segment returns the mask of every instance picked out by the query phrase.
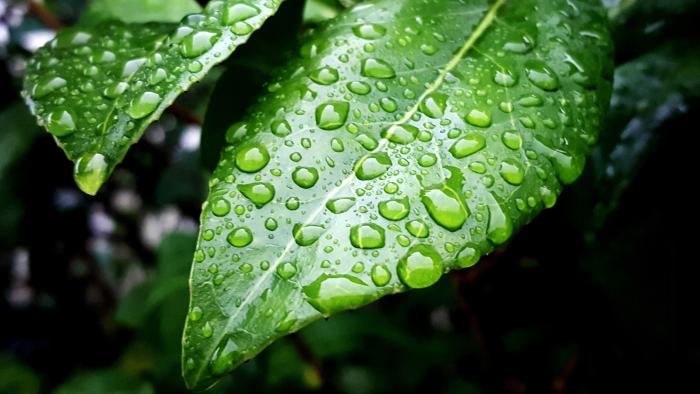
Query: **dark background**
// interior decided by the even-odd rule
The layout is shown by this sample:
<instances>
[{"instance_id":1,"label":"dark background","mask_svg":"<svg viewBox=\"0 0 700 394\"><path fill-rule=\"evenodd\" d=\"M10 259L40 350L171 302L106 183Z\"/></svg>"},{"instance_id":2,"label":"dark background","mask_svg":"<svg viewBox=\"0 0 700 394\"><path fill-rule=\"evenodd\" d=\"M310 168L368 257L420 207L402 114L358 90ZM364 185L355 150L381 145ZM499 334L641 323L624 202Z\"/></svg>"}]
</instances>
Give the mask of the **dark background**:
<instances>
[{"instance_id":1,"label":"dark background","mask_svg":"<svg viewBox=\"0 0 700 394\"><path fill-rule=\"evenodd\" d=\"M469 270L451 273L430 289L386 298L365 308L316 323L296 335L280 340L217 387L216 392L339 392L353 394L403 392L456 393L567 393L700 392L696 381L698 354L698 313L696 229L700 169L697 118L700 90L700 61L694 24L700 15L698 1L643 1L623 11L614 24L619 70L608 126L581 180L566 190L555 207L543 213L505 246ZM294 46L296 38L283 30L299 24L302 2L291 2L251 43L184 97L134 147L102 191L94 199L80 193L71 178L72 166L47 132L38 129L19 97L24 64L42 37L50 36L52 26L74 23L84 6L81 0L48 0L41 9L17 2L0 0L0 315L0 393L173 393L186 391L179 374L179 340L187 302L186 284L201 203L204 199L211 156L199 157L217 149L213 136L227 122L215 111L227 84L247 85L236 103L241 112L276 64L258 49L275 40L275 51ZM324 18L319 0L306 13L300 31ZM209 114L201 128L213 90Z\"/></svg>"}]
</instances>

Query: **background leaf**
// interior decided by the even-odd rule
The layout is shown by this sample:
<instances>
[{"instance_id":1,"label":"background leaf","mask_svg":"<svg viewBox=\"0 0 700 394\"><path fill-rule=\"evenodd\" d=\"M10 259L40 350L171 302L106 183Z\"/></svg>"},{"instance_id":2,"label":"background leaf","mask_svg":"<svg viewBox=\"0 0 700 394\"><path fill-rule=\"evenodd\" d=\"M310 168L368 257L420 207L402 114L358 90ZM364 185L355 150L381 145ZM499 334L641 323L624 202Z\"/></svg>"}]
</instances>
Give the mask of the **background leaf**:
<instances>
[{"instance_id":1,"label":"background leaf","mask_svg":"<svg viewBox=\"0 0 700 394\"><path fill-rule=\"evenodd\" d=\"M520 1L503 3L446 1L428 4L408 0L370 3L354 7L314 34L301 50L301 59L294 61L268 85L267 91L243 121L228 128L227 145L211 181L210 196L203 209L201 231L192 271L191 310L185 331L183 365L185 378L190 388L203 389L278 338L324 316L365 305L385 295L433 285L446 270L470 267L543 209L553 206L563 185L571 183L582 173L587 151L596 139L610 94L612 57L604 10L593 2Z\"/></svg>"},{"instance_id":2,"label":"background leaf","mask_svg":"<svg viewBox=\"0 0 700 394\"><path fill-rule=\"evenodd\" d=\"M128 23L165 22L170 22L174 23L179 22L185 15L202 12L202 9L195 0L92 0L88 8L81 18L81 24L96 24L100 22L111 20L117 20Z\"/></svg>"},{"instance_id":3,"label":"background leaf","mask_svg":"<svg viewBox=\"0 0 700 394\"><path fill-rule=\"evenodd\" d=\"M204 77L213 66L224 60L273 14L279 6L280 0L257 2L253 5L233 0L211 2L203 14L191 14L177 26L168 24L128 25L112 22L92 27L77 27L62 31L57 38L37 53L30 62L25 82L24 96L39 120L55 137L70 159L75 161L74 177L81 189L89 194L95 194L118 163L122 160L130 146L139 139L148 125L159 117L166 108L185 90Z\"/></svg>"}]
</instances>

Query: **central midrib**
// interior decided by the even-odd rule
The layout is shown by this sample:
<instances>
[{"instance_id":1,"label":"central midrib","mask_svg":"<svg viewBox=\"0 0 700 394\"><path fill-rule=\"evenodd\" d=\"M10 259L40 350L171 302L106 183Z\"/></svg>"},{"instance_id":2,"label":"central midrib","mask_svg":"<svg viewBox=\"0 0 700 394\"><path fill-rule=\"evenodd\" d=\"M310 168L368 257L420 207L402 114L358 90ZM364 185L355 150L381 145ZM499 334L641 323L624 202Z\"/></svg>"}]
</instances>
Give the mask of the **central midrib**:
<instances>
[{"instance_id":1,"label":"central midrib","mask_svg":"<svg viewBox=\"0 0 700 394\"><path fill-rule=\"evenodd\" d=\"M485 16L465 43L441 71L437 78L420 96L413 107L399 120L393 123L390 127L405 124L416 114L420 107L420 103L429 95L437 91L448 75L458 64L491 25L495 19L499 10L507 0L497 0L489 9ZM229 317L226 325L214 342L217 347L221 339L229 330L230 325L249 302L269 276L273 274L295 244L293 236L280 256L260 278L233 314ZM303 225L311 224L324 211L326 203L333 198L342 190L356 179L355 171L338 186L331 191ZM387 146L391 135L386 135L374 151L375 152L381 151ZM208 363L203 363L197 376L199 376Z\"/></svg>"}]
</instances>

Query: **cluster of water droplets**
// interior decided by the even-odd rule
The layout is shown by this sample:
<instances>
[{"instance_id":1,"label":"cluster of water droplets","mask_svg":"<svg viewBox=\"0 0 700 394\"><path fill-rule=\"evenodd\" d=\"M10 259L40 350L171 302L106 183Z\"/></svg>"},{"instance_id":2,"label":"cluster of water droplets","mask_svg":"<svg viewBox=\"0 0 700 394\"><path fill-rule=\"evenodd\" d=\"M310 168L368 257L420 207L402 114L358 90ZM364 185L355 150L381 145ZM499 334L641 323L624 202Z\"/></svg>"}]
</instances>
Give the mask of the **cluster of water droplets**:
<instances>
[{"instance_id":1,"label":"cluster of water droplets","mask_svg":"<svg viewBox=\"0 0 700 394\"><path fill-rule=\"evenodd\" d=\"M542 209L554 205L563 184L570 183L581 173L585 148L595 140L606 82L601 77L600 60L583 62L581 52L588 46L607 51L605 33L581 29L601 17L577 8L528 0L513 8L541 6L543 17L537 21L517 14L503 15L452 69L445 69L463 44L464 34L453 26L475 29L484 14L445 13L438 17L408 16L435 14L426 10L427 2L403 8L388 1L359 6L301 48L301 59L268 86L268 92L245 120L227 131L227 146L210 185L211 195L205 207L202 235L195 257L195 283L210 285L221 302L221 312L205 318L232 321L252 332L264 323L275 327L274 336L297 329L316 316L356 308L389 293L432 285L449 269L471 267ZM233 334L219 344L213 365L218 365L222 347L249 343L244 335ZM247 356L231 351L228 366ZM210 333L212 325L201 324L192 326ZM193 299L195 309L202 295Z\"/></svg>"},{"instance_id":2,"label":"cluster of water droplets","mask_svg":"<svg viewBox=\"0 0 700 394\"><path fill-rule=\"evenodd\" d=\"M31 98L40 121L57 139L75 163L75 178L80 187L89 194L94 194L129 147L139 137L154 115L172 102L177 95L202 78L205 72L215 64L221 62L277 9L281 0L257 1L210 1L204 13L186 16L174 32L171 24L126 25L116 22L101 25L94 29L73 28L62 31L49 45L38 52L29 65L25 92Z\"/></svg>"}]
</instances>

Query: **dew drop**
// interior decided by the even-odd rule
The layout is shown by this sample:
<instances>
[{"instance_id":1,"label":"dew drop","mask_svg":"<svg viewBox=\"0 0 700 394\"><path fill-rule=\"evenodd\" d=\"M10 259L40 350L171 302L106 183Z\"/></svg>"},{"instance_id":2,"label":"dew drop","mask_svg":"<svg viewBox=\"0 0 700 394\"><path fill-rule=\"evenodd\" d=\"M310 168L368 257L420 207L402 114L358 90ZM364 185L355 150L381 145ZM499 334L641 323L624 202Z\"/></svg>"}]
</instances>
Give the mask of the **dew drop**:
<instances>
[{"instance_id":1,"label":"dew drop","mask_svg":"<svg viewBox=\"0 0 700 394\"><path fill-rule=\"evenodd\" d=\"M292 179L298 186L303 188L308 189L314 186L317 182L319 177L317 169L312 167L297 167L292 174Z\"/></svg>"},{"instance_id":2,"label":"dew drop","mask_svg":"<svg viewBox=\"0 0 700 394\"><path fill-rule=\"evenodd\" d=\"M315 112L316 122L319 128L326 130L334 130L343 126L346 122L349 110L349 103L338 101L329 101L318 106Z\"/></svg>"},{"instance_id":3,"label":"dew drop","mask_svg":"<svg viewBox=\"0 0 700 394\"><path fill-rule=\"evenodd\" d=\"M414 245L408 252L399 262L397 269L399 278L406 286L417 289L429 287L439 280L443 272L443 263L441 257L433 247L426 245Z\"/></svg>"},{"instance_id":4,"label":"dew drop","mask_svg":"<svg viewBox=\"0 0 700 394\"><path fill-rule=\"evenodd\" d=\"M546 91L555 91L559 89L560 85L559 79L554 70L553 70L543 62L538 60L531 60L526 63L525 68L528 79L537 87Z\"/></svg>"},{"instance_id":5,"label":"dew drop","mask_svg":"<svg viewBox=\"0 0 700 394\"><path fill-rule=\"evenodd\" d=\"M233 230L228 234L227 239L229 244L235 247L241 248L246 246L253 242L253 235L250 229L246 227L238 227Z\"/></svg>"},{"instance_id":6,"label":"dew drop","mask_svg":"<svg viewBox=\"0 0 700 394\"><path fill-rule=\"evenodd\" d=\"M365 39L372 40L380 38L384 36L386 32L386 28L380 25L376 24L364 24L357 26L353 27L353 32L357 37Z\"/></svg>"},{"instance_id":7,"label":"dew drop","mask_svg":"<svg viewBox=\"0 0 700 394\"><path fill-rule=\"evenodd\" d=\"M326 208L335 214L341 214L346 212L352 208L356 202L355 198L342 197L344 198L340 198L329 200L326 204Z\"/></svg>"},{"instance_id":8,"label":"dew drop","mask_svg":"<svg viewBox=\"0 0 700 394\"><path fill-rule=\"evenodd\" d=\"M260 13L259 9L251 5L246 4L242 3L238 3L229 6L225 8L222 16L222 20L223 24L228 25L234 25L235 23L244 21L253 17Z\"/></svg>"},{"instance_id":9,"label":"dew drop","mask_svg":"<svg viewBox=\"0 0 700 394\"><path fill-rule=\"evenodd\" d=\"M395 124L383 130L381 134L382 138L385 138L392 142L403 145L408 144L414 141L420 130L415 126L403 124Z\"/></svg>"},{"instance_id":10,"label":"dew drop","mask_svg":"<svg viewBox=\"0 0 700 394\"><path fill-rule=\"evenodd\" d=\"M108 176L108 164L104 155L100 153L90 153L82 156L75 162L74 171L74 178L80 189L84 192L90 195L95 195Z\"/></svg>"},{"instance_id":11,"label":"dew drop","mask_svg":"<svg viewBox=\"0 0 700 394\"><path fill-rule=\"evenodd\" d=\"M432 219L439 225L451 231L457 231L462 227L469 215L469 210L456 192L443 184L442 186L426 190L422 194L422 201Z\"/></svg>"},{"instance_id":12,"label":"dew drop","mask_svg":"<svg viewBox=\"0 0 700 394\"><path fill-rule=\"evenodd\" d=\"M471 155L479 151L485 147L486 143L485 138L478 134L470 133L455 142L449 150L450 152L455 158L460 159Z\"/></svg>"},{"instance_id":13,"label":"dew drop","mask_svg":"<svg viewBox=\"0 0 700 394\"><path fill-rule=\"evenodd\" d=\"M420 220L413 220L406 223L406 228L409 233L413 236L419 238L425 238L429 236L429 227L424 221Z\"/></svg>"},{"instance_id":14,"label":"dew drop","mask_svg":"<svg viewBox=\"0 0 700 394\"><path fill-rule=\"evenodd\" d=\"M210 50L219 38L219 34L215 32L205 31L201 31L188 35L181 44L181 54L187 58L194 58L202 55Z\"/></svg>"},{"instance_id":15,"label":"dew drop","mask_svg":"<svg viewBox=\"0 0 700 394\"><path fill-rule=\"evenodd\" d=\"M377 249L385 246L385 230L378 225L371 223L366 223L358 225L351 228L350 237L351 244L355 247L361 249Z\"/></svg>"},{"instance_id":16,"label":"dew drop","mask_svg":"<svg viewBox=\"0 0 700 394\"><path fill-rule=\"evenodd\" d=\"M274 187L270 184L266 183L254 183L250 184L237 185L237 188L243 195L256 205L257 208L261 208L268 203L273 199L275 195L275 191Z\"/></svg>"},{"instance_id":17,"label":"dew drop","mask_svg":"<svg viewBox=\"0 0 700 394\"><path fill-rule=\"evenodd\" d=\"M392 166L392 162L389 156L384 152L375 152L367 155L360 159L355 166L355 170L357 178L364 181L372 180L384 174Z\"/></svg>"},{"instance_id":18,"label":"dew drop","mask_svg":"<svg viewBox=\"0 0 700 394\"><path fill-rule=\"evenodd\" d=\"M73 115L69 111L63 110L56 110L50 114L46 123L46 127L49 132L55 136L60 137L68 135L76 131L76 126Z\"/></svg>"},{"instance_id":19,"label":"dew drop","mask_svg":"<svg viewBox=\"0 0 700 394\"><path fill-rule=\"evenodd\" d=\"M235 162L238 169L244 172L250 173L254 173L259 171L267 165L270 159L269 153L265 147L259 144L255 144L243 148L238 151L235 158Z\"/></svg>"},{"instance_id":20,"label":"dew drop","mask_svg":"<svg viewBox=\"0 0 700 394\"><path fill-rule=\"evenodd\" d=\"M373 266L370 273L372 281L376 286L381 287L387 285L390 281L392 276L386 265L382 264L378 264Z\"/></svg>"},{"instance_id":21,"label":"dew drop","mask_svg":"<svg viewBox=\"0 0 700 394\"><path fill-rule=\"evenodd\" d=\"M325 231L325 227L318 225L311 225L295 224L293 230L293 235L295 240L298 245L303 246L309 246L315 243L321 236Z\"/></svg>"},{"instance_id":22,"label":"dew drop","mask_svg":"<svg viewBox=\"0 0 700 394\"><path fill-rule=\"evenodd\" d=\"M330 85L338 81L339 77L338 71L336 69L328 67L322 67L310 73L309 78L315 82L322 85Z\"/></svg>"},{"instance_id":23,"label":"dew drop","mask_svg":"<svg viewBox=\"0 0 700 394\"><path fill-rule=\"evenodd\" d=\"M361 69L361 74L366 77L369 77L381 79L387 79L395 77L395 72L393 68L385 61L380 59L372 58L368 58L363 61Z\"/></svg>"},{"instance_id":24,"label":"dew drop","mask_svg":"<svg viewBox=\"0 0 700 394\"><path fill-rule=\"evenodd\" d=\"M402 199L398 199L383 201L379 203L378 209L381 216L388 220L397 221L404 219L409 214L410 210L410 205L407 197Z\"/></svg>"},{"instance_id":25,"label":"dew drop","mask_svg":"<svg viewBox=\"0 0 700 394\"><path fill-rule=\"evenodd\" d=\"M308 285L303 287L303 292L307 298L307 300L313 307L326 316L345 310L354 309L366 304L372 300L372 290L365 282L360 279L350 275L336 275L322 274L313 282Z\"/></svg>"},{"instance_id":26,"label":"dew drop","mask_svg":"<svg viewBox=\"0 0 700 394\"><path fill-rule=\"evenodd\" d=\"M139 96L132 101L128 110L128 114L134 119L141 119L149 115L155 111L162 100L161 96L156 93L152 92L144 92Z\"/></svg>"},{"instance_id":27,"label":"dew drop","mask_svg":"<svg viewBox=\"0 0 700 394\"><path fill-rule=\"evenodd\" d=\"M218 198L211 203L211 207L212 213L216 216L221 217L225 216L229 213L231 209L231 205L226 199L222 198Z\"/></svg>"}]
</instances>

